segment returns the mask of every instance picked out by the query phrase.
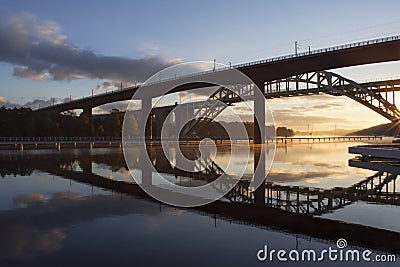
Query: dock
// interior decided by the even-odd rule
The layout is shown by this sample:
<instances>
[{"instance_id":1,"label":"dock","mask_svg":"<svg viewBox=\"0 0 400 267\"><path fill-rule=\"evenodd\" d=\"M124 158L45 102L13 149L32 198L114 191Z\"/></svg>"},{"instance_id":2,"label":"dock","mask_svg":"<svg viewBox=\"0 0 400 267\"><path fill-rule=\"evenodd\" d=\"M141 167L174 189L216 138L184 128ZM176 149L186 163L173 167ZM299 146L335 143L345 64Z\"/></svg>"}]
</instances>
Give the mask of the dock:
<instances>
[{"instance_id":1,"label":"dock","mask_svg":"<svg viewBox=\"0 0 400 267\"><path fill-rule=\"evenodd\" d=\"M313 137L309 136L311 137L277 137L276 140L277 143L281 142L282 143L292 143L297 141L298 143L305 142L335 142L356 141L364 141L377 140L381 140L384 138L381 136L333 136L317 137Z\"/></svg>"},{"instance_id":2,"label":"dock","mask_svg":"<svg viewBox=\"0 0 400 267\"><path fill-rule=\"evenodd\" d=\"M49 149L53 148L57 149L66 148L82 148L105 147L122 147L122 137L88 137L0 137L0 149L18 149L22 150L27 149ZM383 136L327 136L325 137L277 137L274 139L268 139L267 142L284 143L284 144L295 143L310 143L333 142L362 141L382 140ZM251 139L236 139L232 140L228 138L213 138L217 143L222 144L226 142L235 142L253 140ZM186 138L181 142L199 142L204 138ZM162 140L157 140L146 140L146 143L160 143Z\"/></svg>"}]
</instances>

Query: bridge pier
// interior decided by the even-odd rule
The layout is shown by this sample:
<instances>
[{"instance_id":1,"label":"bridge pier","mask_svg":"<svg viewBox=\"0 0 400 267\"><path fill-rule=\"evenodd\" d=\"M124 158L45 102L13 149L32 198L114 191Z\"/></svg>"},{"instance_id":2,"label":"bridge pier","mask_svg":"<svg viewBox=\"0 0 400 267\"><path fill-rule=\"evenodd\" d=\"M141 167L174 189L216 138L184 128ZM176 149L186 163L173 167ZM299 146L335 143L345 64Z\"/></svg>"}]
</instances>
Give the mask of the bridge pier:
<instances>
[{"instance_id":1,"label":"bridge pier","mask_svg":"<svg viewBox=\"0 0 400 267\"><path fill-rule=\"evenodd\" d=\"M150 97L146 97L142 99L141 100L141 104L142 106L140 112L139 110L138 118L139 140L150 140L152 136L152 113L148 111L151 111L152 103L152 98Z\"/></svg>"},{"instance_id":2,"label":"bridge pier","mask_svg":"<svg viewBox=\"0 0 400 267\"><path fill-rule=\"evenodd\" d=\"M147 117L146 121L145 136L145 140L150 142L152 141L154 137L153 132L153 123L155 119L155 115L151 112L149 116Z\"/></svg>"},{"instance_id":3,"label":"bridge pier","mask_svg":"<svg viewBox=\"0 0 400 267\"><path fill-rule=\"evenodd\" d=\"M168 122L166 121L168 116L172 109L173 108L169 109L159 108L160 109L153 110L154 118L153 116L152 129L152 138L155 139L161 139L161 130L163 126L164 123L166 123L168 128L164 129L167 130L168 130L170 126L170 124L169 120ZM167 135L168 136L169 136L168 132Z\"/></svg>"},{"instance_id":4,"label":"bridge pier","mask_svg":"<svg viewBox=\"0 0 400 267\"><path fill-rule=\"evenodd\" d=\"M81 160L79 163L80 167L81 167L84 174L88 177L90 177L91 174L92 176L92 160L90 159L84 159L86 160Z\"/></svg>"},{"instance_id":5,"label":"bridge pier","mask_svg":"<svg viewBox=\"0 0 400 267\"><path fill-rule=\"evenodd\" d=\"M254 192L254 203L258 206L264 206L265 204L265 147L261 145L259 153L258 149L254 148L254 181L259 181L259 179L262 179L262 183ZM253 144L265 144L266 135L265 134L265 97L258 97L257 98L258 94L254 93L254 135ZM266 89L264 83L259 83L261 84L257 84L258 89L255 86L254 90L260 90L263 96Z\"/></svg>"},{"instance_id":6,"label":"bridge pier","mask_svg":"<svg viewBox=\"0 0 400 267\"><path fill-rule=\"evenodd\" d=\"M82 114L88 117L90 121L92 117L92 107L85 107L84 109L83 107L83 112Z\"/></svg>"},{"instance_id":7,"label":"bridge pier","mask_svg":"<svg viewBox=\"0 0 400 267\"><path fill-rule=\"evenodd\" d=\"M177 110L180 112L176 112L175 115L175 125L179 126L187 124L194 116L194 110L193 105L188 103L189 104L184 104L184 106L180 109ZM179 132L178 135L180 134Z\"/></svg>"},{"instance_id":8,"label":"bridge pier","mask_svg":"<svg viewBox=\"0 0 400 267\"><path fill-rule=\"evenodd\" d=\"M148 161L149 158L151 158L151 156L147 150L146 147L143 148L139 156L139 161L141 168L141 172L142 186L149 188L150 187L153 185L152 182L152 167Z\"/></svg>"},{"instance_id":9,"label":"bridge pier","mask_svg":"<svg viewBox=\"0 0 400 267\"><path fill-rule=\"evenodd\" d=\"M259 97L259 94L254 93L254 99L253 97L254 105L254 136L253 143L256 144L264 144L266 136L265 135L265 98L263 97ZM265 84L263 83L258 83L256 87L255 86L254 90L257 90L257 86L261 92L263 96L265 93Z\"/></svg>"},{"instance_id":10,"label":"bridge pier","mask_svg":"<svg viewBox=\"0 0 400 267\"><path fill-rule=\"evenodd\" d=\"M142 183L141 181L142 186L150 187L152 184L152 167L149 161L149 157L151 158L147 150L145 141L151 139L152 123L152 116L151 112L152 104L152 96L144 96L141 100L141 109L138 115L139 140L144 140L143 147L139 150L140 152L139 159L139 163L141 167L141 175Z\"/></svg>"}]
</instances>

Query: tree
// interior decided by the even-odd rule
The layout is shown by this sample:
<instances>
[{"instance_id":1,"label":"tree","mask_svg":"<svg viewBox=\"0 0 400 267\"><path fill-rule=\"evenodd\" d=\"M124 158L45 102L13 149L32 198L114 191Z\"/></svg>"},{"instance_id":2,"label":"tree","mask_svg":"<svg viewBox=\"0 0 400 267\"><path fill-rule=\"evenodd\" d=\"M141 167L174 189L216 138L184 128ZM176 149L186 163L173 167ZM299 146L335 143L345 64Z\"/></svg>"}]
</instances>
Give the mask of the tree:
<instances>
[{"instance_id":1,"label":"tree","mask_svg":"<svg viewBox=\"0 0 400 267\"><path fill-rule=\"evenodd\" d=\"M124 133L126 137L131 138L137 138L139 134L139 130L138 123L136 118L131 112L127 111L128 112L124 115L126 116L124 121L125 125L125 130L128 131Z\"/></svg>"},{"instance_id":2,"label":"tree","mask_svg":"<svg viewBox=\"0 0 400 267\"><path fill-rule=\"evenodd\" d=\"M286 127L277 127L276 131L276 135L279 136L286 137L290 137L294 136L294 132L293 129L290 129Z\"/></svg>"}]
</instances>

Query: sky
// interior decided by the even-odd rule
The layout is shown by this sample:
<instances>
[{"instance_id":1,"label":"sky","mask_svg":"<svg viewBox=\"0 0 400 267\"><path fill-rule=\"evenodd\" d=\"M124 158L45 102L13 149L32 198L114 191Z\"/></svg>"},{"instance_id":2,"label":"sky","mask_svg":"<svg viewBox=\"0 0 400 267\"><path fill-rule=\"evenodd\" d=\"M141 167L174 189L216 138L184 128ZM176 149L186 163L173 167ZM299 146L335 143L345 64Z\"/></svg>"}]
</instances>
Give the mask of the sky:
<instances>
[{"instance_id":1,"label":"sky","mask_svg":"<svg viewBox=\"0 0 400 267\"><path fill-rule=\"evenodd\" d=\"M52 0L22 1L0 1L0 105L44 106L51 102L80 97L113 89L122 82L126 85L142 82L160 70L177 63L195 61L216 61L225 64L235 64L294 53L294 41L299 43L299 52L304 51L369 39L400 34L399 1L278 1L173 1L135 1L129 0L101 1L56 1ZM348 98L320 96L273 100L269 102L278 125L288 126L297 130L304 130L308 127L318 130L331 128L358 129L389 121ZM353 80L360 81L400 76L399 62L393 62L332 70ZM109 104L103 110L111 109Z\"/></svg>"}]
</instances>

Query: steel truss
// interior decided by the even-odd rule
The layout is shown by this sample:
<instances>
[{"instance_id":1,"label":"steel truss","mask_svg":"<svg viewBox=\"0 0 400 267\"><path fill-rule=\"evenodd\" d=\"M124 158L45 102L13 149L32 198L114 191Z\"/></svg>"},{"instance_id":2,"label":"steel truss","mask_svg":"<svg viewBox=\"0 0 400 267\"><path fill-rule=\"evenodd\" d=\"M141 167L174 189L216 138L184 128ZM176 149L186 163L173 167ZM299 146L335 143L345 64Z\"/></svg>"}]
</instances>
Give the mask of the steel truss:
<instances>
[{"instance_id":1,"label":"steel truss","mask_svg":"<svg viewBox=\"0 0 400 267\"><path fill-rule=\"evenodd\" d=\"M362 83L358 83L335 73L324 71L315 72L306 73L264 83L265 97L268 99L319 94L322 93L335 96L346 96L371 109L391 121L397 121L400 117L400 111L395 104L395 92L400 90L400 79ZM193 120L186 125L182 131L181 137L186 135L200 125L202 121L215 119L225 108L235 103L243 101L252 100L254 93L254 84L249 85L221 86L198 108Z\"/></svg>"}]
</instances>

